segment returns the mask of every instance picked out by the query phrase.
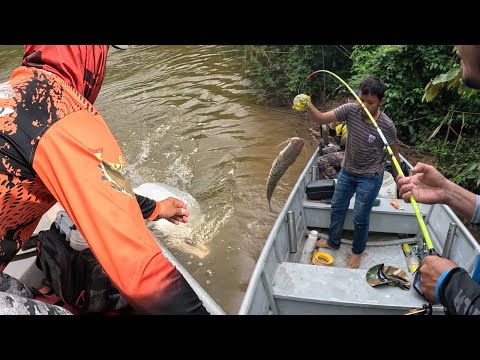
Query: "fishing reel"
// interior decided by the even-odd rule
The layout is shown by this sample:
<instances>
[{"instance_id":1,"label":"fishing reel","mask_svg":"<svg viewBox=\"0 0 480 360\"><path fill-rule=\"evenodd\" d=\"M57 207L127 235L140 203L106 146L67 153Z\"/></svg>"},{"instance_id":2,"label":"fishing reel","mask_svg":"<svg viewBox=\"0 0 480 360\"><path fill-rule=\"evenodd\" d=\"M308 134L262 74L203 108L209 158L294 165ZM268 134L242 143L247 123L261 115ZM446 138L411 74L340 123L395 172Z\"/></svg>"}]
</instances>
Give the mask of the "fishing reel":
<instances>
[{"instance_id":1,"label":"fishing reel","mask_svg":"<svg viewBox=\"0 0 480 360\"><path fill-rule=\"evenodd\" d=\"M433 255L440 256L435 250L434 248L427 250L427 247L425 242L423 242L423 248L418 250L418 252L419 253L415 252L417 256L418 256L420 261L420 265L417 269L414 274L413 287L417 293L427 300L425 296L421 290L421 276L420 269L422 265L423 259L427 256Z\"/></svg>"}]
</instances>

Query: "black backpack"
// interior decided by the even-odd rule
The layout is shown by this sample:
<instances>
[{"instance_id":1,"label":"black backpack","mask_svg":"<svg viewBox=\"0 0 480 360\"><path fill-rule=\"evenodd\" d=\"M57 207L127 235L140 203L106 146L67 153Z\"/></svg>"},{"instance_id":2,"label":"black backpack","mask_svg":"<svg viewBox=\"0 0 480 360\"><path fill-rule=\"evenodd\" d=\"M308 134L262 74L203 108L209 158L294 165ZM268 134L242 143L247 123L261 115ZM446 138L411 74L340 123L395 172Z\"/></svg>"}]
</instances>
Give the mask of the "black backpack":
<instances>
[{"instance_id":1,"label":"black backpack","mask_svg":"<svg viewBox=\"0 0 480 360\"><path fill-rule=\"evenodd\" d=\"M89 248L79 251L72 249L64 234L63 235L53 222L49 230L39 232L38 236L36 265L44 272L47 284L62 301L80 313L101 313L128 308L128 304L115 287Z\"/></svg>"}]
</instances>

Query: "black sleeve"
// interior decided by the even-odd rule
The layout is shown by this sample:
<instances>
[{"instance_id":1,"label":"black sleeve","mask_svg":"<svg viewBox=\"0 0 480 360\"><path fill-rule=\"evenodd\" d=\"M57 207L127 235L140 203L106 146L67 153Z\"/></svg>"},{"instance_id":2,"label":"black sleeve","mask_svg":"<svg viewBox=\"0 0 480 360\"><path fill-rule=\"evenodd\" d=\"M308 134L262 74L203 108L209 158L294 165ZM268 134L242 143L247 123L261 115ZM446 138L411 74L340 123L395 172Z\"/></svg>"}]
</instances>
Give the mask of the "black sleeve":
<instances>
[{"instance_id":1,"label":"black sleeve","mask_svg":"<svg viewBox=\"0 0 480 360\"><path fill-rule=\"evenodd\" d=\"M142 196L137 194L135 194L136 198L141 210L144 219L147 219L153 212L156 206L156 201L147 197Z\"/></svg>"},{"instance_id":2,"label":"black sleeve","mask_svg":"<svg viewBox=\"0 0 480 360\"><path fill-rule=\"evenodd\" d=\"M441 284L439 290L439 295L440 301L446 308L448 313L454 315L480 315L480 285L471 278L467 271L459 267L458 267L451 270Z\"/></svg>"}]
</instances>

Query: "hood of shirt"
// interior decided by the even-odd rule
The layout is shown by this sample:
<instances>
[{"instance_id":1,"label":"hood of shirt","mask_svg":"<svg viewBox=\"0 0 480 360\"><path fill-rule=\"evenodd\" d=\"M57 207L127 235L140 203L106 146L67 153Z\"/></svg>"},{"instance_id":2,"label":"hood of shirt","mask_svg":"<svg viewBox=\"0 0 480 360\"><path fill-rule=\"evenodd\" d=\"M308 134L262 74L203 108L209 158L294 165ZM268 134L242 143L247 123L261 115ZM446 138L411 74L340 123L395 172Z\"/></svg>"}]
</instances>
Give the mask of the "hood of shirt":
<instances>
[{"instance_id":1,"label":"hood of shirt","mask_svg":"<svg viewBox=\"0 0 480 360\"><path fill-rule=\"evenodd\" d=\"M23 66L39 68L53 73L60 77L65 81L72 86L90 102L93 104L100 90L104 78L105 72L107 56L109 45L25 45L22 63Z\"/></svg>"}]
</instances>

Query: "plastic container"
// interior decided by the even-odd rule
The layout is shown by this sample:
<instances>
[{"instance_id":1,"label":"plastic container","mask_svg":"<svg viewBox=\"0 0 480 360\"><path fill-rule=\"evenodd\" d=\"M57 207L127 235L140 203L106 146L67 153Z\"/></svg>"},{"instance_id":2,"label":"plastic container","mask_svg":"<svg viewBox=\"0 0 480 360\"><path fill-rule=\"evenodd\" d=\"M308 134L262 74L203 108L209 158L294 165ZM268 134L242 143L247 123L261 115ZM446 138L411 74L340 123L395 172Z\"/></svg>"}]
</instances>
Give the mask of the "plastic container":
<instances>
[{"instance_id":1,"label":"plastic container","mask_svg":"<svg viewBox=\"0 0 480 360\"><path fill-rule=\"evenodd\" d=\"M405 257L410 257L412 253L411 249L409 245L410 244L405 243L403 244L402 245L402 249L404 253Z\"/></svg>"},{"instance_id":2,"label":"plastic container","mask_svg":"<svg viewBox=\"0 0 480 360\"><path fill-rule=\"evenodd\" d=\"M417 256L413 253L412 253L410 257L407 259L407 263L409 271L412 273L413 273L418 269L419 265L419 260Z\"/></svg>"},{"instance_id":3,"label":"plastic container","mask_svg":"<svg viewBox=\"0 0 480 360\"><path fill-rule=\"evenodd\" d=\"M89 248L89 246L81 234L78 230L73 230L70 234L70 247L77 251L81 251L85 249Z\"/></svg>"},{"instance_id":4,"label":"plastic container","mask_svg":"<svg viewBox=\"0 0 480 360\"><path fill-rule=\"evenodd\" d=\"M384 173L382 185L379 192L378 197L385 198L397 198L397 186L394 178L390 172L385 171Z\"/></svg>"},{"instance_id":5,"label":"plastic container","mask_svg":"<svg viewBox=\"0 0 480 360\"><path fill-rule=\"evenodd\" d=\"M312 230L309 235L305 243L304 247L300 261L300 263L305 264L310 264L313 254L313 250L314 252L316 242L318 238L318 233L316 230Z\"/></svg>"},{"instance_id":6,"label":"plastic container","mask_svg":"<svg viewBox=\"0 0 480 360\"><path fill-rule=\"evenodd\" d=\"M331 179L322 179L308 182L305 190L307 198L311 200L317 200L332 199L335 189L335 180Z\"/></svg>"},{"instance_id":7,"label":"plastic container","mask_svg":"<svg viewBox=\"0 0 480 360\"><path fill-rule=\"evenodd\" d=\"M81 234L77 229L75 225L68 215L63 209L57 212L55 221L56 227L61 231L59 232L66 235L66 239L69 243L72 248L77 251L81 251L89 247L87 243Z\"/></svg>"},{"instance_id":8,"label":"plastic container","mask_svg":"<svg viewBox=\"0 0 480 360\"><path fill-rule=\"evenodd\" d=\"M403 251L405 255L406 261L408 268L409 272L414 273L418 268L419 264L419 260L415 253L413 252L408 244L403 244L402 247Z\"/></svg>"},{"instance_id":9,"label":"plastic container","mask_svg":"<svg viewBox=\"0 0 480 360\"><path fill-rule=\"evenodd\" d=\"M331 265L334 261L334 259L332 255L326 252L320 251L318 251L313 254L312 261L312 265Z\"/></svg>"}]
</instances>

